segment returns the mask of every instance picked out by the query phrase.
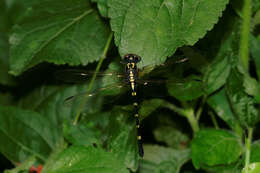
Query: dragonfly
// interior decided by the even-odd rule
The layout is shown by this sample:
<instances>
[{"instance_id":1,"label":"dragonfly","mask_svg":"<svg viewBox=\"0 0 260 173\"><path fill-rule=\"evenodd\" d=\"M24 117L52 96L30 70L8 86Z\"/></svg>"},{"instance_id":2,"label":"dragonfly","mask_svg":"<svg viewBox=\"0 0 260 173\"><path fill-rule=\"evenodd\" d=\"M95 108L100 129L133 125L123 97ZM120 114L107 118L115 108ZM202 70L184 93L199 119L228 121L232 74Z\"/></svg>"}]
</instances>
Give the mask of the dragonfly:
<instances>
[{"instance_id":1,"label":"dragonfly","mask_svg":"<svg viewBox=\"0 0 260 173\"><path fill-rule=\"evenodd\" d=\"M123 81L111 85L100 89L92 93L86 92L88 93L81 93L67 98L64 102L70 102L79 97L85 97L87 96L92 97L101 91L115 87L120 88L128 85L131 90L131 95L133 102L135 122L136 121L137 136L138 152L140 157L144 157L144 152L143 148L141 132L140 127L140 119L139 121L140 116L138 112L137 86L141 84L145 86L155 83L159 84L172 81L171 80L159 79L143 79L139 78L139 73L141 72L137 67L138 63L141 61L141 57L135 54L126 54L120 63L125 65L125 73L111 72L90 72L83 70L79 70L75 69L59 71L56 75L57 78L62 80L66 82L74 82L87 80L91 78L94 74L98 77L111 76L118 78L123 78ZM175 64L182 63L188 61L188 58L179 58L173 63ZM180 80L172 79L175 83L180 84L184 83L184 80ZM153 65L149 68L145 68L149 71L153 71ZM164 64L160 66L166 66L170 64Z\"/></svg>"}]
</instances>

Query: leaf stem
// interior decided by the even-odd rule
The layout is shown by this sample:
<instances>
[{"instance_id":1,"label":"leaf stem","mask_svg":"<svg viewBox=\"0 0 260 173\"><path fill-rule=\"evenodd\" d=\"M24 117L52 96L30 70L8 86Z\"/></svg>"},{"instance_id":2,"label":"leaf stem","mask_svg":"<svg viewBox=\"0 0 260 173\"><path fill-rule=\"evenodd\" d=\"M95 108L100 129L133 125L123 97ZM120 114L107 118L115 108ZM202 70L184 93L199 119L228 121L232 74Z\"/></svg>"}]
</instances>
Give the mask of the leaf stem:
<instances>
[{"instance_id":1,"label":"leaf stem","mask_svg":"<svg viewBox=\"0 0 260 173\"><path fill-rule=\"evenodd\" d=\"M240 60L242 64L242 65L246 71L248 71L249 61L249 37L250 29L251 11L251 0L244 0L243 13L243 21L241 34L240 45Z\"/></svg>"},{"instance_id":2,"label":"leaf stem","mask_svg":"<svg viewBox=\"0 0 260 173\"><path fill-rule=\"evenodd\" d=\"M253 128L248 128L248 135L246 139L245 138L246 151L245 166L245 173L248 173L249 169L250 160L251 144L253 132Z\"/></svg>"},{"instance_id":3,"label":"leaf stem","mask_svg":"<svg viewBox=\"0 0 260 173\"><path fill-rule=\"evenodd\" d=\"M94 84L96 77L96 75L99 71L104 60L105 59L113 37L113 33L111 32L109 36L105 46L102 54L96 68L94 75L92 77L88 87L87 92L85 96L85 99L83 99L78 110L75 118L73 123L75 126L78 122L80 117L80 115L83 109L86 104L87 100L87 96L91 90Z\"/></svg>"}]
</instances>

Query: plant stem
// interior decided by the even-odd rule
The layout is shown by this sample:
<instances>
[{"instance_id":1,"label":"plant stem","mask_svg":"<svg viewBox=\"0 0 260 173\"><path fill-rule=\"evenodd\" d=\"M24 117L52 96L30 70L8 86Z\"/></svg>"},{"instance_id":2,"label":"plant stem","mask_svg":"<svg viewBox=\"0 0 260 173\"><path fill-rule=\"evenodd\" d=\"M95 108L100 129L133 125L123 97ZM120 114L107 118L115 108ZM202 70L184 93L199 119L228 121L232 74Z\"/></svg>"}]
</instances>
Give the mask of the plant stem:
<instances>
[{"instance_id":1,"label":"plant stem","mask_svg":"<svg viewBox=\"0 0 260 173\"><path fill-rule=\"evenodd\" d=\"M165 106L164 104L164 106L170 109L178 114L182 116L183 116L187 117L186 116L185 110L173 104L168 102Z\"/></svg>"},{"instance_id":2,"label":"plant stem","mask_svg":"<svg viewBox=\"0 0 260 173\"><path fill-rule=\"evenodd\" d=\"M193 132L194 133L195 133L199 131L199 127L198 122L195 116L194 109L192 108L187 108L185 111L186 118L187 118L192 128Z\"/></svg>"},{"instance_id":3,"label":"plant stem","mask_svg":"<svg viewBox=\"0 0 260 173\"><path fill-rule=\"evenodd\" d=\"M184 108L181 108L175 105L170 103L166 103L164 106L172 110L182 116L186 117L192 128L194 134L195 133L198 131L199 131L199 127L198 122L195 116L193 108L189 107L190 106L185 103L185 102L181 103L183 104Z\"/></svg>"},{"instance_id":4,"label":"plant stem","mask_svg":"<svg viewBox=\"0 0 260 173\"><path fill-rule=\"evenodd\" d=\"M198 121L195 116L195 113L194 108L187 103L186 102L182 102L182 104L185 109L184 111L185 111L184 113L186 118L187 118L190 125L192 129L194 134L199 131L199 126Z\"/></svg>"},{"instance_id":5,"label":"plant stem","mask_svg":"<svg viewBox=\"0 0 260 173\"><path fill-rule=\"evenodd\" d=\"M243 13L243 21L241 34L240 45L240 60L242 64L242 65L246 71L248 71L249 61L249 37L250 29L251 11L251 0L244 0Z\"/></svg>"},{"instance_id":6,"label":"plant stem","mask_svg":"<svg viewBox=\"0 0 260 173\"><path fill-rule=\"evenodd\" d=\"M196 114L196 118L198 122L199 121L201 114L203 110L204 105L207 99L207 96L204 96L202 99L202 101L198 110Z\"/></svg>"},{"instance_id":7,"label":"plant stem","mask_svg":"<svg viewBox=\"0 0 260 173\"><path fill-rule=\"evenodd\" d=\"M214 113L210 111L209 114L213 123L215 128L218 129L219 129L219 127L216 119Z\"/></svg>"},{"instance_id":8,"label":"plant stem","mask_svg":"<svg viewBox=\"0 0 260 173\"><path fill-rule=\"evenodd\" d=\"M245 173L248 173L249 169L250 160L251 144L253 132L253 128L248 128L248 135L246 139L245 138L246 150L245 167Z\"/></svg>"},{"instance_id":9,"label":"plant stem","mask_svg":"<svg viewBox=\"0 0 260 173\"><path fill-rule=\"evenodd\" d=\"M105 59L113 37L113 33L111 32L109 36L104 49L99 61L95 70L95 72L91 79L91 80L88 87L87 92L85 96L85 99L81 100L83 101L81 102L75 118L73 124L76 125L78 123L80 115L83 110L84 106L85 106L87 101L87 97L93 86L96 78L96 75L99 71L104 60Z\"/></svg>"}]
</instances>

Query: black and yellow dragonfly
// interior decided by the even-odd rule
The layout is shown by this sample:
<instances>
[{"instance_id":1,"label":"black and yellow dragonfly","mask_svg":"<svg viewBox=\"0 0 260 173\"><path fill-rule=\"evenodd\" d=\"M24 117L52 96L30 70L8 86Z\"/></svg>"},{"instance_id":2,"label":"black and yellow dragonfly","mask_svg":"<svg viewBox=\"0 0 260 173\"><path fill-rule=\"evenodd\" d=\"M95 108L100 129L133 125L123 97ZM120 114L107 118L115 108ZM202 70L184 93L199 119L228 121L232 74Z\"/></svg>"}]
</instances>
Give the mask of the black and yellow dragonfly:
<instances>
[{"instance_id":1,"label":"black and yellow dragonfly","mask_svg":"<svg viewBox=\"0 0 260 173\"><path fill-rule=\"evenodd\" d=\"M137 90L137 85L145 85L143 86L151 85L155 83L160 84L168 82L172 82L176 84L181 84L187 82L184 80L175 78L167 79L155 79L153 78L149 79L145 79L139 78L139 74L141 71L137 67L138 63L141 61L141 57L137 55L133 54L126 54L121 62L121 63L125 65L125 73L111 72L91 72L83 70L72 69L70 70L63 70L56 73L56 77L66 82L75 82L89 80L94 74L98 77L102 77L107 76L115 77L121 79L120 82L107 86L96 91L92 92L81 93L70 97L65 100L65 102L71 102L71 101L81 97L92 97L101 91L108 89L115 88L121 88L125 86L130 86L131 90L131 96L133 100L134 111L134 115L136 120L137 135L139 154L142 158L144 154L142 143L142 139L140 129L140 124L138 111ZM177 64L187 62L189 58L179 58L173 62L165 64L159 66L167 66L167 67L171 64ZM148 71L152 71L151 65L149 68L143 68Z\"/></svg>"}]
</instances>

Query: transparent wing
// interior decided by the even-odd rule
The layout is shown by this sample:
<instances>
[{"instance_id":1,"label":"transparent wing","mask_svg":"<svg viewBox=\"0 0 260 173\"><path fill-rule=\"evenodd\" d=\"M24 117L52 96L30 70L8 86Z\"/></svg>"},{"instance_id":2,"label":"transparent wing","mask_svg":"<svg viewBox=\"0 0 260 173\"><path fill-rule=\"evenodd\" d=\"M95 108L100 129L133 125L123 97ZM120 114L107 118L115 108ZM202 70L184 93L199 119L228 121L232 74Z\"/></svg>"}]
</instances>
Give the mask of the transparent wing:
<instances>
[{"instance_id":1,"label":"transparent wing","mask_svg":"<svg viewBox=\"0 0 260 173\"><path fill-rule=\"evenodd\" d=\"M97 72L97 73L93 71L89 71L76 69L65 69L67 70L62 70L55 72L55 78L62 81L70 83L80 83L84 82L88 80L95 74L98 76L96 77L113 76L111 77L124 78L125 76L125 74L124 73L112 72Z\"/></svg>"},{"instance_id":2,"label":"transparent wing","mask_svg":"<svg viewBox=\"0 0 260 173\"><path fill-rule=\"evenodd\" d=\"M160 84L173 83L177 85L181 85L188 82L194 81L201 82L201 79L198 77L193 77L195 76L187 78L182 78L172 77L168 79L140 79L136 80L137 83L145 86L160 85Z\"/></svg>"},{"instance_id":3,"label":"transparent wing","mask_svg":"<svg viewBox=\"0 0 260 173\"><path fill-rule=\"evenodd\" d=\"M144 76L144 75L149 73L154 70L161 71L161 72L165 70L168 67L179 64L187 64L187 63L189 60L189 58L183 56L179 56L177 57L173 57L173 60L169 60L162 64L158 65L150 65L146 66L139 70L139 76Z\"/></svg>"},{"instance_id":4,"label":"transparent wing","mask_svg":"<svg viewBox=\"0 0 260 173\"><path fill-rule=\"evenodd\" d=\"M83 105L87 103L90 99L98 97L99 95L102 96L110 96L119 94L122 90L120 90L127 86L127 84L126 82L122 82L120 83L116 83L103 87L91 92L85 92L74 95L69 97L64 100L64 105L67 106L71 106L74 104L78 104Z\"/></svg>"}]
</instances>

